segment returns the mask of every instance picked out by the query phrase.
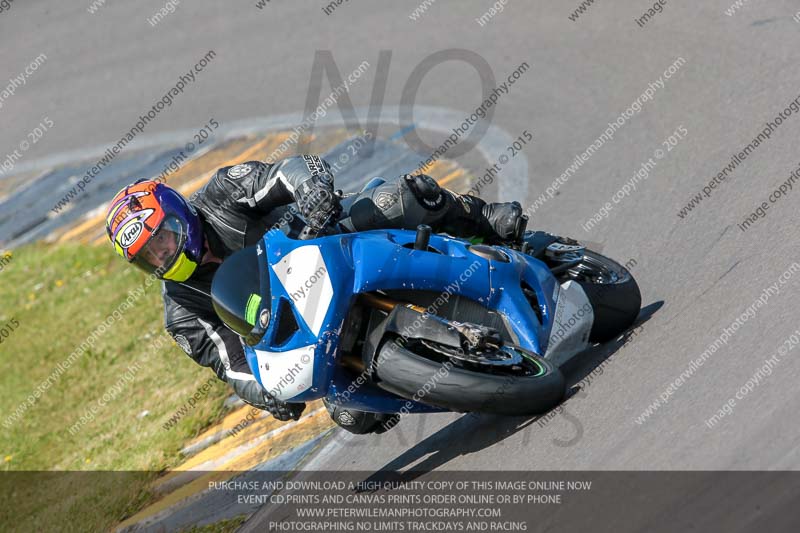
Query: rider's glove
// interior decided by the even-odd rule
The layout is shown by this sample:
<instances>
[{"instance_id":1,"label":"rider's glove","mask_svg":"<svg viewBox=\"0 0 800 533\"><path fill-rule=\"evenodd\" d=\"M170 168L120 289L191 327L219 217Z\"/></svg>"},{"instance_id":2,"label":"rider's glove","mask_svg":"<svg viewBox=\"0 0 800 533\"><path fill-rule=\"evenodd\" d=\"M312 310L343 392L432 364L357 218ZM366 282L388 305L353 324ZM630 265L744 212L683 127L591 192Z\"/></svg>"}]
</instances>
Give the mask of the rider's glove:
<instances>
[{"instance_id":1,"label":"rider's glove","mask_svg":"<svg viewBox=\"0 0 800 533\"><path fill-rule=\"evenodd\" d=\"M341 211L340 198L333 192L333 176L325 171L315 175L298 186L295 191L295 200L302 216L313 230L319 231L331 220L336 218Z\"/></svg>"},{"instance_id":2,"label":"rider's glove","mask_svg":"<svg viewBox=\"0 0 800 533\"><path fill-rule=\"evenodd\" d=\"M289 403L281 401L264 391L264 401L266 405L265 409L271 413L273 417L281 421L298 420L306 407L306 403Z\"/></svg>"}]
</instances>

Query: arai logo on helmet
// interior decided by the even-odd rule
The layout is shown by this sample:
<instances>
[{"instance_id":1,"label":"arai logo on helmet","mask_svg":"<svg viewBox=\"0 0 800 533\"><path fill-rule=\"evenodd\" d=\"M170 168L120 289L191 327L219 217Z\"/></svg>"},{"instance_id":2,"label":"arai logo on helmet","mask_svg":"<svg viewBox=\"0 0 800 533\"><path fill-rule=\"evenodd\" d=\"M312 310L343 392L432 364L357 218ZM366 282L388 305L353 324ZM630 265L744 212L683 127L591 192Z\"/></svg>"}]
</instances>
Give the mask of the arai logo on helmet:
<instances>
[{"instance_id":1,"label":"arai logo on helmet","mask_svg":"<svg viewBox=\"0 0 800 533\"><path fill-rule=\"evenodd\" d=\"M126 249L136 242L142 232L144 226L142 222L136 219L120 232L119 243L122 248Z\"/></svg>"}]
</instances>

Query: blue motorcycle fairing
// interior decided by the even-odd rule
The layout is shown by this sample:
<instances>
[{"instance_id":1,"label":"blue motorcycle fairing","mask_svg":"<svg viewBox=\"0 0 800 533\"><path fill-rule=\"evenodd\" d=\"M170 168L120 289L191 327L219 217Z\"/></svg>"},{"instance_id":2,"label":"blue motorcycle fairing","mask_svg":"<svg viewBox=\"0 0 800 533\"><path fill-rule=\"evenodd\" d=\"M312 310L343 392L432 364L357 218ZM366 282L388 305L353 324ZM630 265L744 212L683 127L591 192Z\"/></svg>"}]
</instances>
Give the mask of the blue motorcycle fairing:
<instances>
[{"instance_id":1,"label":"blue motorcycle fairing","mask_svg":"<svg viewBox=\"0 0 800 533\"><path fill-rule=\"evenodd\" d=\"M505 319L521 347L539 354L545 354L559 286L546 265L532 257L502 247L510 262L490 260L469 251L470 244L464 240L435 235L430 238L429 251L413 250L416 232L408 230L374 230L360 233L333 235L305 241L293 240L278 232L264 239L272 292L269 299L271 320L261 341L253 347L245 346L246 357L256 379L270 393L283 401L302 402L326 397L346 407L375 412L398 412L403 406L407 412L435 411L439 409L393 395L366 382L352 390L353 374L337 364L339 335L354 299L360 293L381 290L420 290L441 292L443 299L460 294L500 313ZM541 323L522 291L522 279L535 291L542 319ZM290 322L282 315L287 312L293 315L297 328L283 339L277 339L282 326Z\"/></svg>"}]
</instances>

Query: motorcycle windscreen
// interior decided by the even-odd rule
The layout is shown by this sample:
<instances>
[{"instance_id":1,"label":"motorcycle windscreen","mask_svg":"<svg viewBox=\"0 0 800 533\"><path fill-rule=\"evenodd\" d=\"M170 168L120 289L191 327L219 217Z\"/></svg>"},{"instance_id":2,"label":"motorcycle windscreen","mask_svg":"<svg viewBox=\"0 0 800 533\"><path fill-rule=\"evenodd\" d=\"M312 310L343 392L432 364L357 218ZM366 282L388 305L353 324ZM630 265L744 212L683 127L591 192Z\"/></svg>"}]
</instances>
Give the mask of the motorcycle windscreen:
<instances>
[{"instance_id":1,"label":"motorcycle windscreen","mask_svg":"<svg viewBox=\"0 0 800 533\"><path fill-rule=\"evenodd\" d=\"M261 340L269 323L269 313L270 297L268 272L262 266L256 245L239 250L225 259L214 275L211 292L213 306L220 319L232 330L242 337L248 345L255 345Z\"/></svg>"}]
</instances>

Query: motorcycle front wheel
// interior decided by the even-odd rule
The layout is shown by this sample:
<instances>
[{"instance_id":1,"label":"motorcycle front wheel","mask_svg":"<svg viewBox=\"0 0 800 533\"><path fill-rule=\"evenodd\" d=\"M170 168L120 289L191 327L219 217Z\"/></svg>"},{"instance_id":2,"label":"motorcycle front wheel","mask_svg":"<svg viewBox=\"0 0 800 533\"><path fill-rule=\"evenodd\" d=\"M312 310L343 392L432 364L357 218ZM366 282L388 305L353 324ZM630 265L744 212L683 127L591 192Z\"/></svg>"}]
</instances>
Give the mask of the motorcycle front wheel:
<instances>
[{"instance_id":1,"label":"motorcycle front wheel","mask_svg":"<svg viewBox=\"0 0 800 533\"><path fill-rule=\"evenodd\" d=\"M641 305L641 295L637 282L626 268L610 258L586 249L584 258L580 263L565 272L565 279L572 279L581 285L592 306L594 314L594 322L588 339L592 342L604 342L617 337L631 326L638 316Z\"/></svg>"},{"instance_id":2,"label":"motorcycle front wheel","mask_svg":"<svg viewBox=\"0 0 800 533\"><path fill-rule=\"evenodd\" d=\"M397 338L384 343L378 352L376 371L379 387L405 398L456 412L480 412L514 416L542 414L555 406L563 399L566 389L565 380L559 369L543 358L516 346L505 345L487 356L487 360L501 362L502 366L489 366L466 362L459 358L450 358L420 343L409 343Z\"/></svg>"}]
</instances>

